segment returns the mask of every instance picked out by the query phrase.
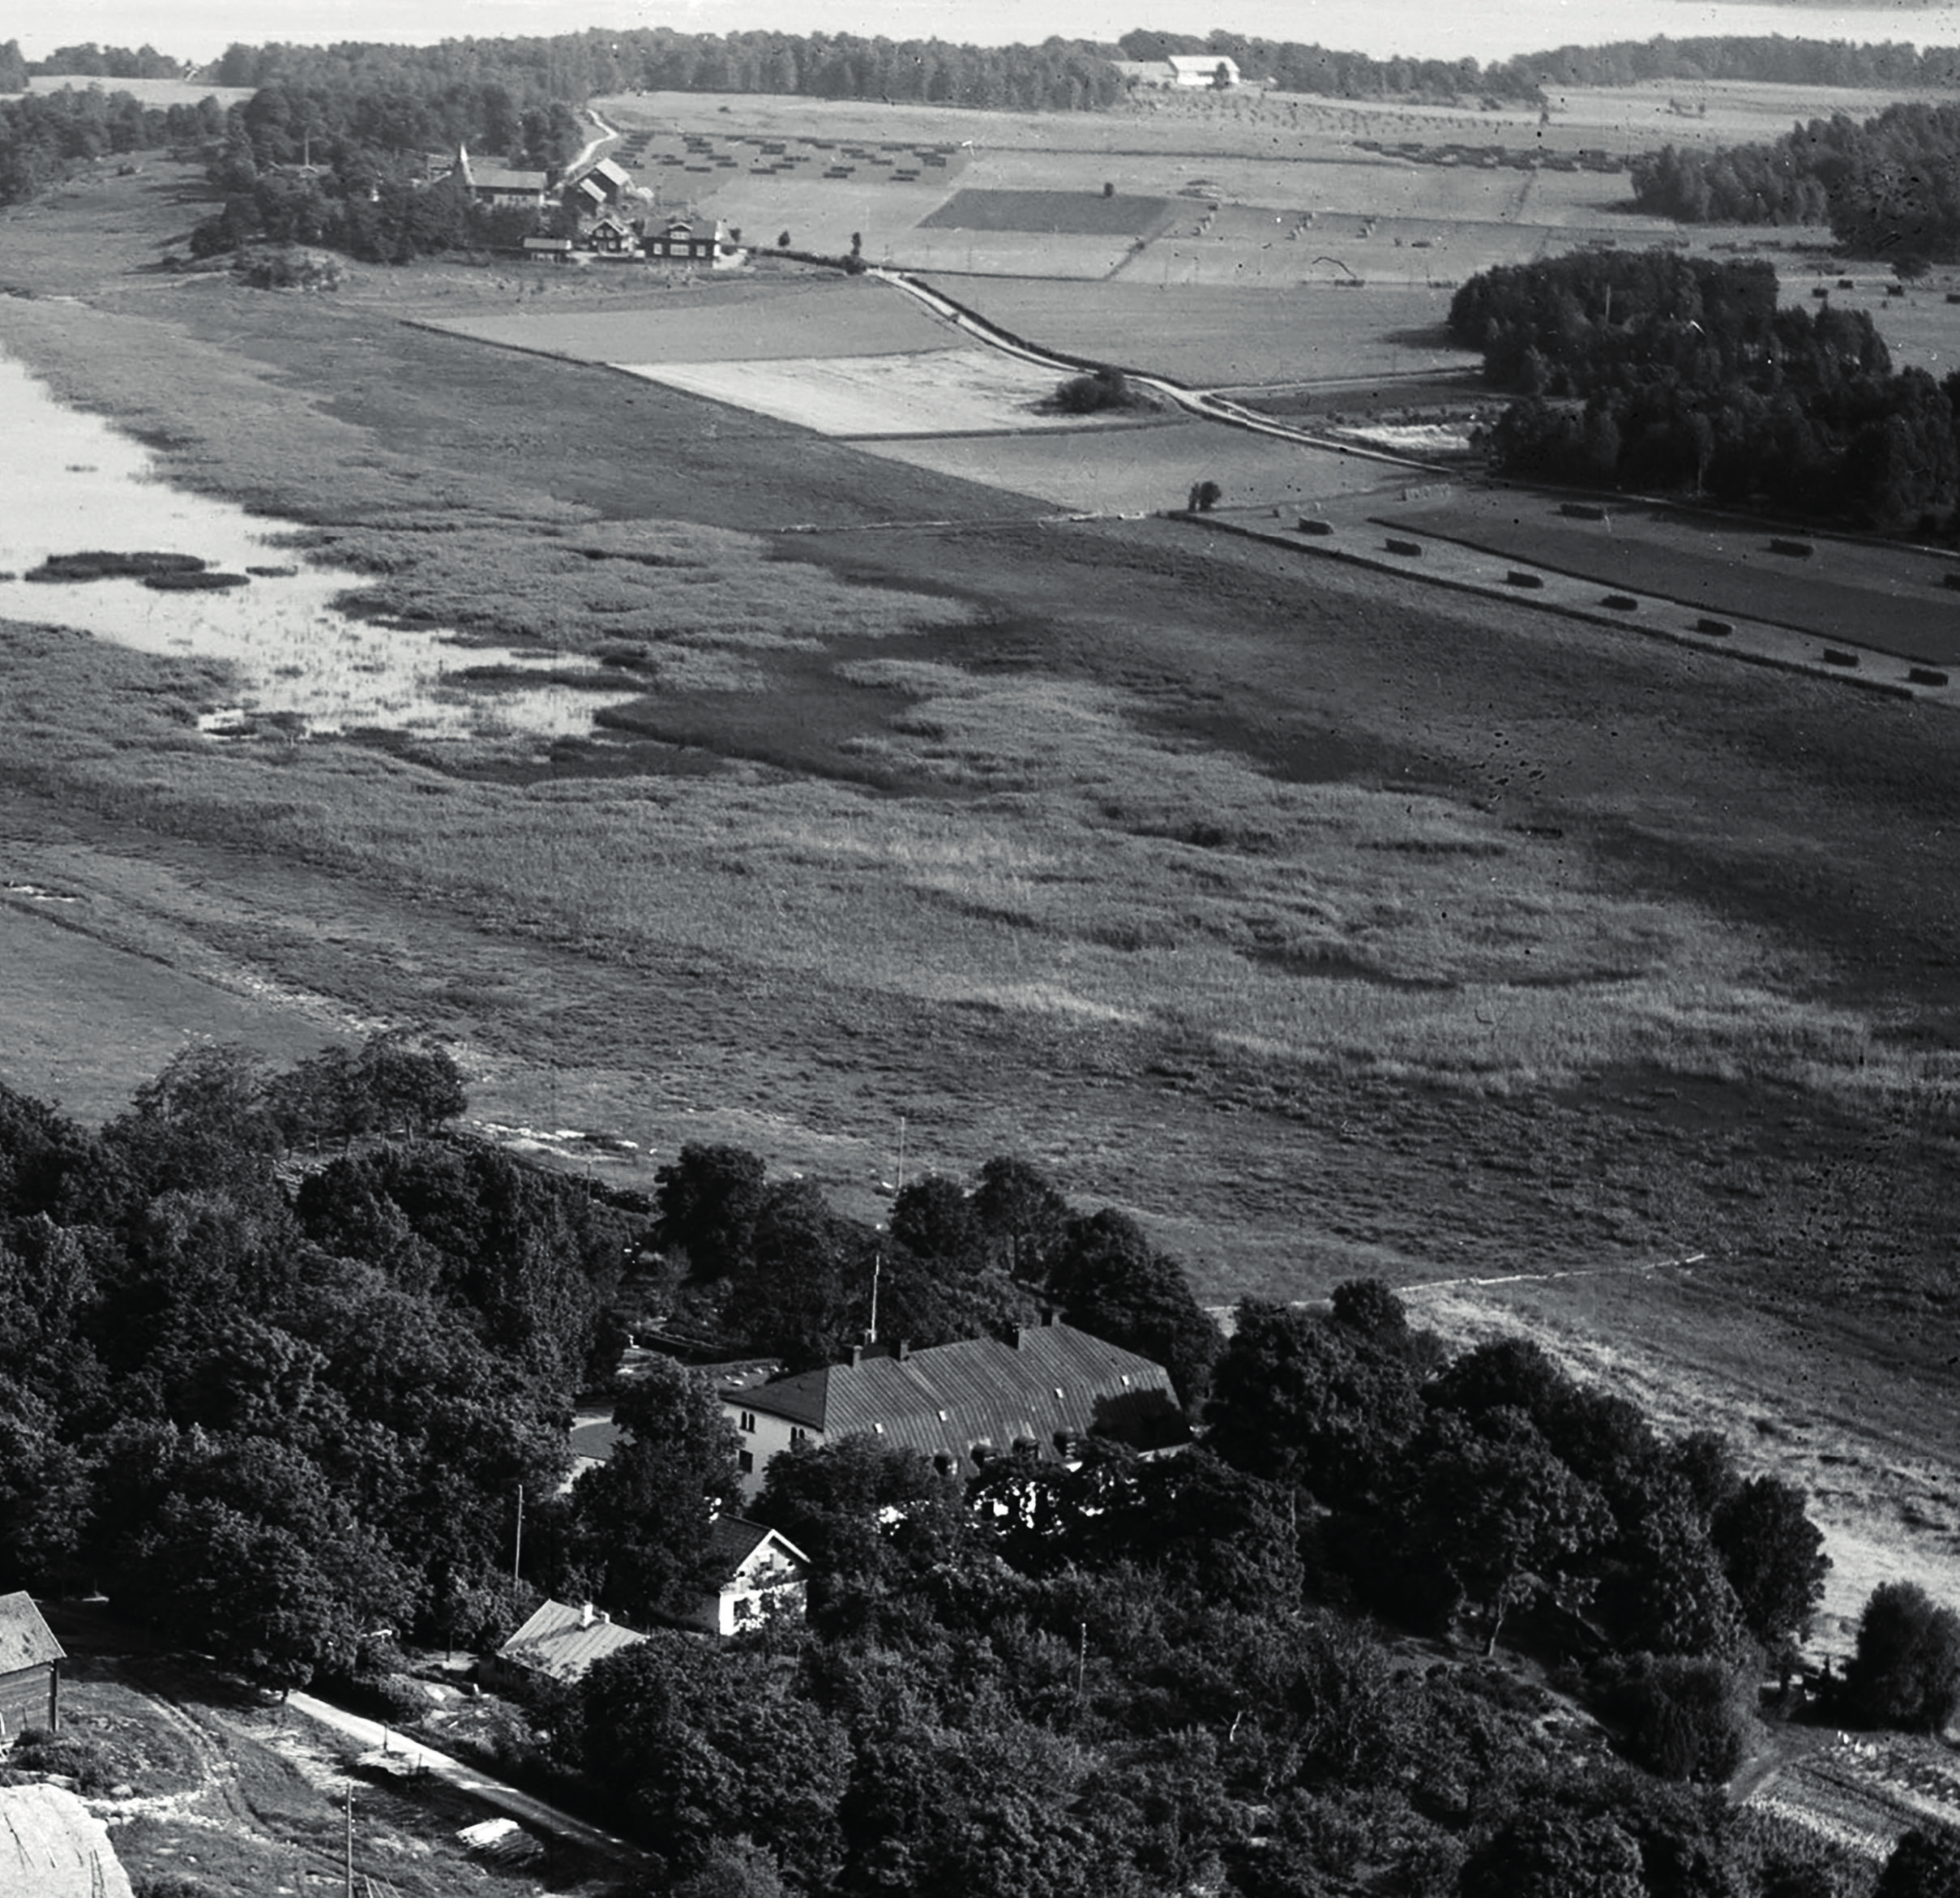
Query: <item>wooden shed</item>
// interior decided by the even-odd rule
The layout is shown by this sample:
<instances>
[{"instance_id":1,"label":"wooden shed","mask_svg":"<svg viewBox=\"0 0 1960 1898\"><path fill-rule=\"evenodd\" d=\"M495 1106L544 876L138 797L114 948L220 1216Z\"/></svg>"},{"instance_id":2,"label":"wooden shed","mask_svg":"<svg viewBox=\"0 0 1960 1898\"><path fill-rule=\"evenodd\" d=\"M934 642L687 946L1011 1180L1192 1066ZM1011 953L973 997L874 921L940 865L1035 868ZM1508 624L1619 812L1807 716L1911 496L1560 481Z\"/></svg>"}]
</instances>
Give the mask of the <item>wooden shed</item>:
<instances>
[{"instance_id":1,"label":"wooden shed","mask_svg":"<svg viewBox=\"0 0 1960 1898\"><path fill-rule=\"evenodd\" d=\"M23 1591L0 1596L0 1737L10 1737L28 1726L58 1730L59 1709L58 1667L66 1655L30 1596Z\"/></svg>"}]
</instances>

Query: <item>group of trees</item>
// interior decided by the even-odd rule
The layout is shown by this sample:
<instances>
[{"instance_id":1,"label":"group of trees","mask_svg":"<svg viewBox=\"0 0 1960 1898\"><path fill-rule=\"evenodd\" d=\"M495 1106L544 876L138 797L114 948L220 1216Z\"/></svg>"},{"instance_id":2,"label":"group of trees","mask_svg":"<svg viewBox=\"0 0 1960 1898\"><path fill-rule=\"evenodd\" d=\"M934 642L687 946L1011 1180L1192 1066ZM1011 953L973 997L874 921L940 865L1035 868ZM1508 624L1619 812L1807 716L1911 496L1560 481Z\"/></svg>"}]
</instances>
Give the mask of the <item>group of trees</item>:
<instances>
[{"instance_id":1,"label":"group of trees","mask_svg":"<svg viewBox=\"0 0 1960 1898\"><path fill-rule=\"evenodd\" d=\"M1816 86L1919 87L1951 84L1960 64L1950 47L1919 50L1910 44L1856 45L1773 36L1658 37L1591 46L1567 45L1490 62L1410 57L1381 58L1320 46L1216 31L1203 36L1137 28L1118 42L1125 58L1149 62L1177 54L1233 58L1246 75L1269 78L1282 91L1353 99L1414 96L1453 101L1543 104L1550 93L1570 87L1623 86L1658 80L1747 80Z\"/></svg>"},{"instance_id":2,"label":"group of trees","mask_svg":"<svg viewBox=\"0 0 1960 1898\"><path fill-rule=\"evenodd\" d=\"M1631 173L1636 204L1642 211L1680 221L1778 225L1826 222L1849 255L1893 259L1907 268L1960 257L1960 184L1956 184L1956 159L1960 157L1960 106L1918 101L1894 105L1862 124L1842 114L1799 124L1779 141L1706 151L1669 148L1635 159Z\"/></svg>"},{"instance_id":3,"label":"group of trees","mask_svg":"<svg viewBox=\"0 0 1960 1898\"><path fill-rule=\"evenodd\" d=\"M196 144L214 135L223 125L223 114L214 99L198 105L177 105L161 109L144 105L129 94L82 88L0 98L0 206L24 201L97 159L165 145Z\"/></svg>"},{"instance_id":4,"label":"group of trees","mask_svg":"<svg viewBox=\"0 0 1960 1898\"><path fill-rule=\"evenodd\" d=\"M438 92L455 84L502 84L515 95L571 101L633 90L773 93L1024 110L1092 109L1114 103L1123 90L1106 49L1052 36L1038 45L978 46L934 39L897 41L846 33L743 32L720 35L653 28L522 38L456 40L425 48L353 43L324 47L232 45L218 62L215 77L225 86L262 87L278 82L351 87L363 92Z\"/></svg>"},{"instance_id":5,"label":"group of trees","mask_svg":"<svg viewBox=\"0 0 1960 1898\"><path fill-rule=\"evenodd\" d=\"M289 1132L427 1126L462 1105L446 1055L387 1035L358 1052L274 1073L239 1050L200 1048L182 1055L97 1133L0 1087L0 1575L6 1587L103 1587L120 1605L272 1686L353 1664L361 1636L382 1626L466 1639L509 1620L509 1547L518 1487L548 1493L563 1476L571 1392L615 1364L622 1339L607 1307L640 1219L494 1150L442 1137L366 1143L301 1176L287 1164Z\"/></svg>"},{"instance_id":6,"label":"group of trees","mask_svg":"<svg viewBox=\"0 0 1960 1898\"><path fill-rule=\"evenodd\" d=\"M1763 1662L1807 1629L1825 1566L1801 1493L1772 1477L1743 1478L1715 1437L1663 1438L1626 1399L1578 1385L1531 1345L1506 1340L1453 1356L1378 1283L1340 1287L1329 1313L1248 1303L1215 1369L1205 1447L1153 1462L1094 1442L1072 1469L1021 1455L996 1459L970 1483L867 1436L776 1457L751 1515L782 1531L814 1564L808 1617L719 1645L655 1630L537 1708L549 1758L584 1775L665 1862L650 1892L866 1895L946 1888L983 1898L1210 1890L1252 1898L1365 1888L1487 1898L1827 1898L1868 1889L1869 1874L1807 1835L1731 1806L1713 1788L1737 1765ZM708 1386L669 1365L620 1412L628 1436L614 1463L580 1480L567 1512L626 1600L680 1582L706 1499L733 1492L735 1441ZM1872 1608L1838 1720L1858 1710L1934 1724L1960 1681L1960 1624L1909 1589ZM1359 1606L1423 1633L1471 1623L1491 1645L1502 1626L1568 1656L1566 1685L1592 1698L1639 1768L1603 1758L1597 1739L1558 1738L1548 1698L1487 1660L1411 1654ZM1037 1203L996 1241L1042 1250L1053 1228ZM1906 1871L1946 1846L1916 1836L1901 1848ZM701 1237L726 1222L697 1199Z\"/></svg>"},{"instance_id":7,"label":"group of trees","mask_svg":"<svg viewBox=\"0 0 1960 1898\"><path fill-rule=\"evenodd\" d=\"M1030 1163L1004 1155L986 1163L972 1186L930 1172L908 1181L894 1193L888 1221L878 1227L836 1213L814 1185L799 1177L771 1182L761 1158L734 1146L690 1143L659 1173L654 1238L665 1263L654 1296L670 1310L672 1322L717 1350L764 1352L798 1369L840 1359L871 1327L875 1286L878 1334L924 1347L1034 1321L1042 1304L1061 1306L1071 1322L1165 1365L1187 1404L1200 1399L1221 1341L1217 1326L1196 1303L1179 1262L1155 1247L1133 1219L1115 1208L1079 1210Z\"/></svg>"},{"instance_id":8,"label":"group of trees","mask_svg":"<svg viewBox=\"0 0 1960 1898\"><path fill-rule=\"evenodd\" d=\"M1522 396L1492 431L1492 456L1506 472L1580 485L1686 490L1739 502L1761 497L1780 511L1837 518L1881 531L1944 529L1960 501L1960 440L1954 423L1960 376L1937 383L1922 370L1893 373L1886 348L1867 313L1778 306L1776 272L1767 263L1703 260L1660 251L1590 253L1489 271L1467 281L1453 298L1449 321L1453 338L1483 353L1487 379Z\"/></svg>"}]
</instances>

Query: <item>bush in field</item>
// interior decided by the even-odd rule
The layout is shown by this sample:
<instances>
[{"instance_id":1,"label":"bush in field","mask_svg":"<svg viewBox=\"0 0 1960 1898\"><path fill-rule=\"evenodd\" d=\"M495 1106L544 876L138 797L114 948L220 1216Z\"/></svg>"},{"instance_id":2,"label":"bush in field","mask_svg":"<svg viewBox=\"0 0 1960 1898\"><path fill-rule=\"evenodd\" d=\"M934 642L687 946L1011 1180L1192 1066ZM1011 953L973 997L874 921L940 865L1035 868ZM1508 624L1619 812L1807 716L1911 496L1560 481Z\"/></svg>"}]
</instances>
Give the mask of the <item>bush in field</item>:
<instances>
[{"instance_id":1,"label":"bush in field","mask_svg":"<svg viewBox=\"0 0 1960 1898\"><path fill-rule=\"evenodd\" d=\"M1861 1617L1855 1653L1847 1669L1847 1689L1854 1711L1872 1724L1938 1733L1960 1712L1960 1613L1936 1604L1915 1583L1885 1583L1872 1592Z\"/></svg>"},{"instance_id":2,"label":"bush in field","mask_svg":"<svg viewBox=\"0 0 1960 1898\"><path fill-rule=\"evenodd\" d=\"M1055 389L1051 406L1063 413L1081 415L1123 409L1142 405L1142 400L1119 371L1106 366L1067 379Z\"/></svg>"}]
</instances>

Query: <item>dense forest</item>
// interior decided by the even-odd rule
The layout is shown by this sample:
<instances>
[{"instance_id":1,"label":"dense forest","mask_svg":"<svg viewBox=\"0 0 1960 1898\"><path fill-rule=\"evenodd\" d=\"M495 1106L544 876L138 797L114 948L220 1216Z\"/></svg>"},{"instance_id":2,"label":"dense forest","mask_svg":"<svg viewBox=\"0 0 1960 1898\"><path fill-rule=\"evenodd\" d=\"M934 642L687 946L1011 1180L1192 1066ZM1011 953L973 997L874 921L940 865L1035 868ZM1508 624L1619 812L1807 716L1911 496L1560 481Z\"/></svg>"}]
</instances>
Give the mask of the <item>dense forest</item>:
<instances>
[{"instance_id":1,"label":"dense forest","mask_svg":"<svg viewBox=\"0 0 1960 1898\"><path fill-rule=\"evenodd\" d=\"M1642 212L1682 221L1775 225L1828 222L1840 242L1853 255L1890 258L1907 267L1960 258L1960 106L1902 102L1860 124L1842 114L1799 125L1778 142L1702 152L1666 148L1637 159L1632 168L1636 204Z\"/></svg>"},{"instance_id":2,"label":"dense forest","mask_svg":"<svg viewBox=\"0 0 1960 1898\"><path fill-rule=\"evenodd\" d=\"M1894 373L1886 346L1866 313L1778 306L1775 270L1765 262L1718 262L1654 251L1586 254L1487 272L1464 284L1453 298L1449 324L1456 341L1483 351L1487 380L1520 396L1493 431L1493 459L1504 472L1580 485L1693 491L1885 531L1943 532L1960 503L1959 375L1939 383L1920 369Z\"/></svg>"},{"instance_id":3,"label":"dense forest","mask_svg":"<svg viewBox=\"0 0 1960 1898\"><path fill-rule=\"evenodd\" d=\"M1106 54L1081 43L1052 38L1037 46L979 47L934 39L900 41L847 34L688 33L664 28L584 32L530 39L465 39L426 48L353 43L323 47L232 45L212 75L220 84L259 88L279 81L304 89L436 96L455 87L502 86L518 102L581 101L595 96L637 90L781 93L1028 110L1092 109L1114 103L1123 89Z\"/></svg>"},{"instance_id":4,"label":"dense forest","mask_svg":"<svg viewBox=\"0 0 1960 1898\"><path fill-rule=\"evenodd\" d=\"M447 1055L391 1034L275 1073L235 1048L187 1050L98 1133L0 1087L0 1588L92 1587L266 1687L325 1680L381 1694L400 1639L494 1643L548 1590L653 1625L653 1635L503 1728L502 1754L579 1789L661 1856L645 1894L875 1894L940 1887L977 1898L1376 1890L1487 1898L1864 1898L1872 1868L1717 1792L1749 1746L1764 1672L1791 1673L1828 1566L1800 1490L1740 1472L1718 1437L1665 1437L1627 1399L1579 1384L1521 1340L1451 1353L1376 1282L1345 1284L1324 1312L1248 1302L1224 1340L1176 1266L1120 1213L1074 1207L1036 1168L1004 1156L967 1185L929 1174L901 1188L881 1230L838 1215L810 1185L734 1147L687 1146L638 1201L442 1131L465 1104ZM618 1388L614 1455L561 1493L571 1395L612 1377L630 1312L717 1350L823 1362L861 1326L875 1270L886 1335L966 1336L1060 1300L1071 1320L1170 1361L1205 1446L1157 1462L1093 1441L1078 1466L998 1455L969 1480L865 1437L777 1457L754 1509L812 1560L809 1616L721 1644L663 1628L708 1575L708 1511L737 1494L737 1440L709 1380L664 1355ZM1898 1585L1878 1591L1825 1717L1937 1729L1960 1706L1960 1617ZM507 1568L520 1485L530 1498L521 1582ZM1911 1847L1936 1870L1960 1862L1931 1836Z\"/></svg>"},{"instance_id":5,"label":"dense forest","mask_svg":"<svg viewBox=\"0 0 1960 1898\"><path fill-rule=\"evenodd\" d=\"M1543 103L1549 88L1625 86L1650 81L1752 81L1820 86L1949 87L1960 80L1960 53L1949 47L1919 50L1909 44L1851 45L1845 42L1740 36L1656 39L1546 49L1482 66L1474 59L1380 58L1291 41L1279 41L1218 31L1202 36L1137 29L1123 36L1119 45L1126 58L1151 61L1174 54L1231 57L1247 78L1269 79L1280 90L1356 99L1410 96L1451 101Z\"/></svg>"}]
</instances>

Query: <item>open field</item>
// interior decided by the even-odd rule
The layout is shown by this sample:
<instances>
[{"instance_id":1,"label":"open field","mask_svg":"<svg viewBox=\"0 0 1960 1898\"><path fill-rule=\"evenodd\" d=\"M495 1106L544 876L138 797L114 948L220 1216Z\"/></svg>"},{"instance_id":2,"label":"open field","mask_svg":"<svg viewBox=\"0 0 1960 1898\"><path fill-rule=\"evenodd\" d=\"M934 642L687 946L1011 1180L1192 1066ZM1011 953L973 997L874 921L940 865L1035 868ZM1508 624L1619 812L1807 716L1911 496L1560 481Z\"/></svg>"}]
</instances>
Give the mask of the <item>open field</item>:
<instances>
[{"instance_id":1,"label":"open field","mask_svg":"<svg viewBox=\"0 0 1960 1898\"><path fill-rule=\"evenodd\" d=\"M1960 573L1954 563L1902 550L1883 550L1824 538L1803 541L1815 550L1810 559L1795 559L1773 551L1770 530L1740 521L1722 524L1647 508L1611 506L1606 521L1586 521L1561 516L1557 503L1525 491L1496 491L1384 511L1384 518L1402 531L1431 534L1636 592L1673 599L1698 610L1762 619L1938 666L1960 663L1960 595L1943 585L1946 575Z\"/></svg>"},{"instance_id":2,"label":"open field","mask_svg":"<svg viewBox=\"0 0 1960 1898\"><path fill-rule=\"evenodd\" d=\"M1228 507L1294 510L1329 497L1406 484L1410 472L1365 458L1262 438L1199 420L1121 431L1077 431L867 443L876 453L907 465L1037 497L1074 510L1125 512L1158 512L1182 507L1192 484L1207 479L1218 481Z\"/></svg>"},{"instance_id":3,"label":"open field","mask_svg":"<svg viewBox=\"0 0 1960 1898\"><path fill-rule=\"evenodd\" d=\"M1692 1325L1641 1279L1574 1324L1597 1344L1727 1365L1730 1425L1825 1482L1829 1454L1950 1470L1959 910L1947 842L1960 826L1954 720L1901 704L1158 521L1017 526L993 482L1091 438L932 444L930 468L578 362L481 347L396 320L409 310L501 311L512 270L356 272L339 298L280 298L145 270L201 212L194 174L156 164L143 178L96 178L1 223L6 255L0 337L64 390L143 433L174 478L305 525L322 555L359 557L386 611L540 623L571 653L597 653L627 607L641 693L588 739L211 746L194 718L220 680L71 636L0 639L0 842L10 879L72 895L91 936L242 998L271 995L310 1023L413 1022L455 1039L480 1113L514 1125L601 1127L643 1143L613 1174L642 1185L683 1139L740 1141L867 1214L901 1113L921 1164L963 1174L995 1152L1023 1151L1080 1202L1121 1205L1187 1262L1206 1298L1312 1296L1361 1270L1407 1284L1550 1262L1612 1266L1705 1250ZM49 1007L30 1047L0 1029L0 1073L28 1060L67 1099L109 1098L154 1065L129 990L96 1020ZM1176 464L1171 502L1211 469L1183 466L1184 429L1093 437ZM1802 1437L1805 1365L1845 1368L1815 1395L1850 1448ZM1368 292L1346 292L1355 344L1380 346ZM619 293L568 285L537 301L581 311ZM19 967L8 1001L33 1014L35 968Z\"/></svg>"},{"instance_id":4,"label":"open field","mask_svg":"<svg viewBox=\"0 0 1960 1898\"><path fill-rule=\"evenodd\" d=\"M1021 280L947 284L946 291L962 305L1038 347L1143 370L1202 388L1367 379L1476 366L1481 359L1449 345L1441 332L1449 310L1449 293L1419 289L1343 289L1329 285L1253 290L1214 285L1162 284L1140 274L1111 283L1089 284Z\"/></svg>"},{"instance_id":5,"label":"open field","mask_svg":"<svg viewBox=\"0 0 1960 1898\"><path fill-rule=\"evenodd\" d=\"M27 89L29 92L53 92L68 89L126 92L147 105L162 109L174 105L195 105L212 97L224 109L251 98L252 88L227 88L172 79L109 79L92 75L36 75L29 76Z\"/></svg>"},{"instance_id":6,"label":"open field","mask_svg":"<svg viewBox=\"0 0 1960 1898\"><path fill-rule=\"evenodd\" d=\"M1055 373L978 346L901 356L827 356L763 362L620 363L628 373L678 390L753 410L829 436L945 435L965 431L1081 429L1083 420L1045 408L1059 381Z\"/></svg>"},{"instance_id":7,"label":"open field","mask_svg":"<svg viewBox=\"0 0 1960 1898\"><path fill-rule=\"evenodd\" d=\"M1172 212L1169 201L1155 197L1044 189L1033 191L963 187L920 223L924 229L1139 238L1154 233Z\"/></svg>"},{"instance_id":8,"label":"open field","mask_svg":"<svg viewBox=\"0 0 1960 1898\"><path fill-rule=\"evenodd\" d=\"M443 326L459 334L520 349L541 350L590 363L724 362L829 355L862 357L944 349L957 334L912 298L871 277L799 276L723 281L689 277L692 289L645 289L638 296L608 298L599 307L566 308L556 299L533 299L507 314L477 314L442 319Z\"/></svg>"}]
</instances>

